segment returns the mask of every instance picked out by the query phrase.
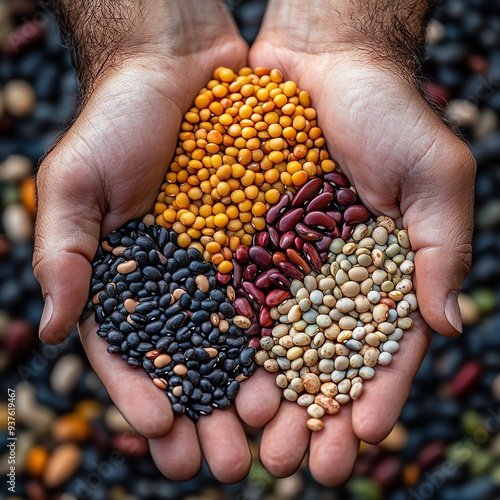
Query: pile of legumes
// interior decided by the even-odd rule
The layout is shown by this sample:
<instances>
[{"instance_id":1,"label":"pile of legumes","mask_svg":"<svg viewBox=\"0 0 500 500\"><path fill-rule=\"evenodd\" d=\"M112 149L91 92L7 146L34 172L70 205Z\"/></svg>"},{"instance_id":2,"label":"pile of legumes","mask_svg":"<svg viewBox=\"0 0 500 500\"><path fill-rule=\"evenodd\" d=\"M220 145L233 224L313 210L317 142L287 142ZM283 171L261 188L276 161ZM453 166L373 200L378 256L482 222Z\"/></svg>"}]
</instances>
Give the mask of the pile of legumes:
<instances>
[{"instance_id":1,"label":"pile of legumes","mask_svg":"<svg viewBox=\"0 0 500 500\"><path fill-rule=\"evenodd\" d=\"M158 195L153 214L146 215L142 222L133 221L109 235L95 258L88 309L93 309L99 326L98 334L107 340L109 353L118 353L133 366L143 366L158 387L166 391L176 414L184 413L193 419L229 405L240 385L259 365L276 375L285 398L307 408L309 430L323 429L322 415L337 413L342 405L361 397L363 382L375 376L374 366L390 364L405 330L413 324L408 315L418 307L412 288L413 256L407 230L397 229L393 220L384 216L373 218L342 171L329 156L309 95L292 81L285 81L279 70L241 68L238 74L221 66L197 96L193 107L185 114L178 137L178 145Z\"/></svg>"}]
</instances>

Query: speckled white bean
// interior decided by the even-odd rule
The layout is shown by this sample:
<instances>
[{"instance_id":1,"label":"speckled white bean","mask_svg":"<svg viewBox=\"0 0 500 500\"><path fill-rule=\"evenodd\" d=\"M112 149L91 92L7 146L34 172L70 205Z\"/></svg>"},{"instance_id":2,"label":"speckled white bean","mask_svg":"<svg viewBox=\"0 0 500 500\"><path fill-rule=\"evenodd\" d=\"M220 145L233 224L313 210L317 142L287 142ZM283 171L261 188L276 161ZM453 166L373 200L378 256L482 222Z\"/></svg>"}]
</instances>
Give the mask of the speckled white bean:
<instances>
[{"instance_id":1,"label":"speckled white bean","mask_svg":"<svg viewBox=\"0 0 500 500\"><path fill-rule=\"evenodd\" d=\"M319 362L318 367L318 369L323 373L329 374L335 369L334 362L332 359L323 359Z\"/></svg>"},{"instance_id":2,"label":"speckled white bean","mask_svg":"<svg viewBox=\"0 0 500 500\"><path fill-rule=\"evenodd\" d=\"M311 405L314 401L315 396L312 394L302 394L297 400L298 405L302 406L303 407L307 407Z\"/></svg>"},{"instance_id":3,"label":"speckled white bean","mask_svg":"<svg viewBox=\"0 0 500 500\"><path fill-rule=\"evenodd\" d=\"M398 352L400 347L398 342L390 340L387 341L381 345L381 350L385 351L383 352L388 352L392 354Z\"/></svg>"},{"instance_id":4,"label":"speckled white bean","mask_svg":"<svg viewBox=\"0 0 500 500\"><path fill-rule=\"evenodd\" d=\"M375 373L374 369L370 367L364 366L359 370L359 374L364 380L368 380L374 377Z\"/></svg>"},{"instance_id":5,"label":"speckled white bean","mask_svg":"<svg viewBox=\"0 0 500 500\"><path fill-rule=\"evenodd\" d=\"M389 365L392 361L392 354L388 352L381 352L378 359L378 364L379 364L383 366Z\"/></svg>"},{"instance_id":6,"label":"speckled white bean","mask_svg":"<svg viewBox=\"0 0 500 500\"><path fill-rule=\"evenodd\" d=\"M363 389L363 384L361 383L357 382L352 384L349 395L350 395L351 399L355 401L356 400L361 396Z\"/></svg>"}]
</instances>

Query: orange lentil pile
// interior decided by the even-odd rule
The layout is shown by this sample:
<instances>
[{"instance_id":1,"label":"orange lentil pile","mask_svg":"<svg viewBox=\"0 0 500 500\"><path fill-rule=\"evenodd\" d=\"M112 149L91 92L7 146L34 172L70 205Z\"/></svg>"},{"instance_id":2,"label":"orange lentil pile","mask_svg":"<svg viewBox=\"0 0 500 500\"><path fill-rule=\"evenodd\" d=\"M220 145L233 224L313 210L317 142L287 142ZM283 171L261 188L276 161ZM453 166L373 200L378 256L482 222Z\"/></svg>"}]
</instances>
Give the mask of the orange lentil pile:
<instances>
[{"instance_id":1,"label":"orange lentil pile","mask_svg":"<svg viewBox=\"0 0 500 500\"><path fill-rule=\"evenodd\" d=\"M213 77L195 98L194 105L184 116L174 158L169 167L155 205L156 222L164 227L171 228L178 234L178 246L196 248L224 274L232 272L232 254L240 244L251 246L253 234L266 228L265 214L287 189L293 193L311 178L335 170L335 163L329 158L321 128L317 127L316 110L312 108L309 94L299 89L294 81L283 81L283 74L278 70L242 68L237 74L229 68L221 67L214 71Z\"/></svg>"}]
</instances>

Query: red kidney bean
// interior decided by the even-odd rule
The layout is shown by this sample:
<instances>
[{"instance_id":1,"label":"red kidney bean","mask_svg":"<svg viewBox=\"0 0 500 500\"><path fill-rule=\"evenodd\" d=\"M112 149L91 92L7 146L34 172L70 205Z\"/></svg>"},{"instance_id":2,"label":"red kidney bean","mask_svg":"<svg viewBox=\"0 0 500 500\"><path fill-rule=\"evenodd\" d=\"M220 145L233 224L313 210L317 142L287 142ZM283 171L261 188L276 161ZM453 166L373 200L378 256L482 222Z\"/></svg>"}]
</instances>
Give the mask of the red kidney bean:
<instances>
[{"instance_id":1,"label":"red kidney bean","mask_svg":"<svg viewBox=\"0 0 500 500\"><path fill-rule=\"evenodd\" d=\"M260 346L260 338L256 336L250 338L247 344L248 347L252 347L257 350L259 350ZM248 330L246 332L248 335Z\"/></svg>"},{"instance_id":2,"label":"red kidney bean","mask_svg":"<svg viewBox=\"0 0 500 500\"><path fill-rule=\"evenodd\" d=\"M352 205L356 202L357 198L357 194L352 190L348 188L341 188L343 189L339 189L336 193L336 202L341 206L347 206Z\"/></svg>"},{"instance_id":3,"label":"red kidney bean","mask_svg":"<svg viewBox=\"0 0 500 500\"><path fill-rule=\"evenodd\" d=\"M304 274L299 270L297 266L294 265L289 262L281 262L278 266L284 273L293 279L302 279L304 278Z\"/></svg>"},{"instance_id":4,"label":"red kidney bean","mask_svg":"<svg viewBox=\"0 0 500 500\"><path fill-rule=\"evenodd\" d=\"M235 259L232 260L233 266L233 282L235 287L238 288L242 285L241 284L243 277L243 269L241 264Z\"/></svg>"},{"instance_id":5,"label":"red kidney bean","mask_svg":"<svg viewBox=\"0 0 500 500\"><path fill-rule=\"evenodd\" d=\"M245 316L251 319L252 318L254 317L254 311L250 303L246 298L242 297L237 297L232 303L233 306L237 313L241 315Z\"/></svg>"},{"instance_id":6,"label":"red kidney bean","mask_svg":"<svg viewBox=\"0 0 500 500\"><path fill-rule=\"evenodd\" d=\"M297 251L301 251L303 247L304 241L301 237L296 237L295 240L294 245L295 243L295 248Z\"/></svg>"},{"instance_id":7,"label":"red kidney bean","mask_svg":"<svg viewBox=\"0 0 500 500\"><path fill-rule=\"evenodd\" d=\"M341 235L341 229L337 226L331 233L330 231L330 236L333 238L339 238Z\"/></svg>"},{"instance_id":8,"label":"red kidney bean","mask_svg":"<svg viewBox=\"0 0 500 500\"><path fill-rule=\"evenodd\" d=\"M303 250L306 258L309 262L313 268L319 271L321 269L322 265L322 261L318 253L311 243L304 243L304 247Z\"/></svg>"},{"instance_id":9,"label":"red kidney bean","mask_svg":"<svg viewBox=\"0 0 500 500\"><path fill-rule=\"evenodd\" d=\"M261 335L261 326L255 321L256 322L252 322L251 326L245 331L245 334L250 337L259 336Z\"/></svg>"},{"instance_id":10,"label":"red kidney bean","mask_svg":"<svg viewBox=\"0 0 500 500\"><path fill-rule=\"evenodd\" d=\"M223 274L219 272L216 273L216 278L218 282L224 285L227 285L231 279L231 275L229 274Z\"/></svg>"},{"instance_id":11,"label":"red kidney bean","mask_svg":"<svg viewBox=\"0 0 500 500\"><path fill-rule=\"evenodd\" d=\"M296 230L300 237L305 240L308 241L319 241L323 236L321 233L303 223L298 223L296 226Z\"/></svg>"},{"instance_id":12,"label":"red kidney bean","mask_svg":"<svg viewBox=\"0 0 500 500\"><path fill-rule=\"evenodd\" d=\"M268 305L264 305L260 311L259 316L259 322L262 327L270 327L274 325L274 321L270 314L270 309ZM266 299L267 301L267 296Z\"/></svg>"},{"instance_id":13,"label":"red kidney bean","mask_svg":"<svg viewBox=\"0 0 500 500\"><path fill-rule=\"evenodd\" d=\"M336 221L330 217L326 214L318 211L307 213L304 219L304 223L308 226L316 227L320 229L330 231L334 229L336 225Z\"/></svg>"},{"instance_id":14,"label":"red kidney bean","mask_svg":"<svg viewBox=\"0 0 500 500\"><path fill-rule=\"evenodd\" d=\"M276 307L283 302L291 297L290 291L286 290L281 290L275 289L268 293L266 297L266 304L270 307Z\"/></svg>"},{"instance_id":15,"label":"red kidney bean","mask_svg":"<svg viewBox=\"0 0 500 500\"><path fill-rule=\"evenodd\" d=\"M366 207L362 205L352 205L345 209L343 216L346 223L351 224L357 224L367 222L370 218L370 213Z\"/></svg>"},{"instance_id":16,"label":"red kidney bean","mask_svg":"<svg viewBox=\"0 0 500 500\"><path fill-rule=\"evenodd\" d=\"M305 204L315 197L319 193L323 186L324 182L322 178L318 177L312 179L302 186L297 192L293 198L291 205L292 208L301 206Z\"/></svg>"},{"instance_id":17,"label":"red kidney bean","mask_svg":"<svg viewBox=\"0 0 500 500\"><path fill-rule=\"evenodd\" d=\"M323 238L315 243L315 246L318 251L318 252L322 252L327 251L330 245L333 240L333 238L329 236L323 236Z\"/></svg>"},{"instance_id":18,"label":"red kidney bean","mask_svg":"<svg viewBox=\"0 0 500 500\"><path fill-rule=\"evenodd\" d=\"M334 194L329 192L323 192L317 196L308 203L306 207L306 212L319 211L326 209L334 200Z\"/></svg>"},{"instance_id":19,"label":"red kidney bean","mask_svg":"<svg viewBox=\"0 0 500 500\"><path fill-rule=\"evenodd\" d=\"M253 283L252 282L245 281L242 285L243 288L251 298L260 304L264 304L265 302L265 296L263 292Z\"/></svg>"},{"instance_id":20,"label":"red kidney bean","mask_svg":"<svg viewBox=\"0 0 500 500\"><path fill-rule=\"evenodd\" d=\"M286 231L281 237L279 241L279 248L285 250L290 247L294 244L294 240L296 235L294 231Z\"/></svg>"},{"instance_id":21,"label":"red kidney bean","mask_svg":"<svg viewBox=\"0 0 500 500\"><path fill-rule=\"evenodd\" d=\"M283 252L278 251L273 254L273 263L275 266L279 266L279 263L288 261L287 257L286 256Z\"/></svg>"},{"instance_id":22,"label":"red kidney bean","mask_svg":"<svg viewBox=\"0 0 500 500\"><path fill-rule=\"evenodd\" d=\"M304 213L304 209L300 208L296 208L289 211L282 215L277 224L277 228L279 232L284 233L291 230L302 218Z\"/></svg>"},{"instance_id":23,"label":"red kidney bean","mask_svg":"<svg viewBox=\"0 0 500 500\"><path fill-rule=\"evenodd\" d=\"M329 193L335 196L336 189L334 185L329 182L325 182L324 184L323 193Z\"/></svg>"},{"instance_id":24,"label":"red kidney bean","mask_svg":"<svg viewBox=\"0 0 500 500\"><path fill-rule=\"evenodd\" d=\"M254 244L258 246L260 246L264 248L268 245L270 240L269 233L266 231L263 231L256 233L254 240L255 240Z\"/></svg>"},{"instance_id":25,"label":"red kidney bean","mask_svg":"<svg viewBox=\"0 0 500 500\"><path fill-rule=\"evenodd\" d=\"M335 220L337 224L341 222L342 220L342 215L339 211L335 210L331 210L326 212L327 215Z\"/></svg>"},{"instance_id":26,"label":"red kidney bean","mask_svg":"<svg viewBox=\"0 0 500 500\"><path fill-rule=\"evenodd\" d=\"M254 246L250 248L249 253L250 258L261 268L265 270L272 267L272 254L263 248L258 246Z\"/></svg>"},{"instance_id":27,"label":"red kidney bean","mask_svg":"<svg viewBox=\"0 0 500 500\"><path fill-rule=\"evenodd\" d=\"M293 195L289 192L285 192L287 193L282 194L278 202L269 209L266 215L266 221L268 225L273 225L278 219L290 204L292 200Z\"/></svg>"},{"instance_id":28,"label":"red kidney bean","mask_svg":"<svg viewBox=\"0 0 500 500\"><path fill-rule=\"evenodd\" d=\"M323 176L325 180L332 182L337 186L342 188L346 188L350 186L350 183L347 177L342 172L338 171L334 171L329 173L328 173Z\"/></svg>"},{"instance_id":29,"label":"red kidney bean","mask_svg":"<svg viewBox=\"0 0 500 500\"><path fill-rule=\"evenodd\" d=\"M306 274L308 274L311 272L311 268L309 264L296 250L292 249L287 249L287 255L291 262L297 265L300 269L302 271Z\"/></svg>"},{"instance_id":30,"label":"red kidney bean","mask_svg":"<svg viewBox=\"0 0 500 500\"><path fill-rule=\"evenodd\" d=\"M259 288L267 288L272 285L271 276L274 273L279 272L277 268L272 268L265 271L256 278L255 283Z\"/></svg>"},{"instance_id":31,"label":"red kidney bean","mask_svg":"<svg viewBox=\"0 0 500 500\"><path fill-rule=\"evenodd\" d=\"M354 226L346 223L345 222L342 226L341 233L340 237L344 240L347 240L350 236L352 232Z\"/></svg>"},{"instance_id":32,"label":"red kidney bean","mask_svg":"<svg viewBox=\"0 0 500 500\"><path fill-rule=\"evenodd\" d=\"M291 285L291 281L283 274L279 272L276 272L270 276L270 279L272 283L284 289L288 289Z\"/></svg>"},{"instance_id":33,"label":"red kidney bean","mask_svg":"<svg viewBox=\"0 0 500 500\"><path fill-rule=\"evenodd\" d=\"M242 263L245 263L249 262L249 247L245 245L240 245L236 248L235 255L237 260Z\"/></svg>"},{"instance_id":34,"label":"red kidney bean","mask_svg":"<svg viewBox=\"0 0 500 500\"><path fill-rule=\"evenodd\" d=\"M269 225L267 229L268 231L271 244L277 247L279 246L279 242L280 238L279 234L275 227Z\"/></svg>"},{"instance_id":35,"label":"red kidney bean","mask_svg":"<svg viewBox=\"0 0 500 500\"><path fill-rule=\"evenodd\" d=\"M243 274L243 278L246 280L252 280L256 275L258 271L258 266L255 264L249 264L244 270Z\"/></svg>"},{"instance_id":36,"label":"red kidney bean","mask_svg":"<svg viewBox=\"0 0 500 500\"><path fill-rule=\"evenodd\" d=\"M267 328L261 328L261 337L270 336L272 335L272 328L265 327Z\"/></svg>"}]
</instances>

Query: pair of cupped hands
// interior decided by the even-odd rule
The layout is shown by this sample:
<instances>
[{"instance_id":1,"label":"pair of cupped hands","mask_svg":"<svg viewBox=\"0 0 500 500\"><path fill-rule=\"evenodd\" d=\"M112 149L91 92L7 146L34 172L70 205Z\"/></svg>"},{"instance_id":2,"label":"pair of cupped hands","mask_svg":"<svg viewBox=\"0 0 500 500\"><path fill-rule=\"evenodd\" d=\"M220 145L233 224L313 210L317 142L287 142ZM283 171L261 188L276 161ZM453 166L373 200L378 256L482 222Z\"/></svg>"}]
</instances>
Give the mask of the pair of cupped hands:
<instances>
[{"instance_id":1,"label":"pair of cupped hands","mask_svg":"<svg viewBox=\"0 0 500 500\"><path fill-rule=\"evenodd\" d=\"M187 480L198 472L203 455L215 478L226 483L242 479L249 471L252 458L245 431L264 427L260 447L260 461L271 474L280 477L292 474L307 455L311 474L323 485L336 485L348 479L357 455L360 440L375 444L388 435L401 412L414 377L430 343L432 329L451 338L462 332L457 296L470 265L471 253L473 187L475 163L468 148L441 122L397 64L375 56L369 48L355 42L336 43L334 30L322 24L320 12L315 22L298 20L270 5L256 43L249 50L226 10L214 9L211 2L198 2L196 11L172 21L157 16L141 29L142 40L115 54L115 63L96 76L92 91L74 124L42 163L37 178L38 199L34 267L46 301L40 328L42 341L55 344L68 336L80 316L88 294L92 260L101 238L130 219L137 218L150 211L175 148L181 118L216 67L225 66L238 70L242 66L277 68L310 94L331 154L355 186L364 204L375 214L385 214L397 220L399 226L408 229L416 256L415 286L421 308L391 365L377 368L375 378L367 384L363 396L334 416L324 416L325 429L313 435L306 427L307 413L296 404L283 400L274 376L261 369L242 385L233 407L192 422L185 416L174 419L168 398L152 384L149 375L106 352L106 342L95 334L96 325L91 317L79 323L80 336L89 360L127 421L149 441L150 451L161 473L174 480Z\"/></svg>"}]
</instances>

